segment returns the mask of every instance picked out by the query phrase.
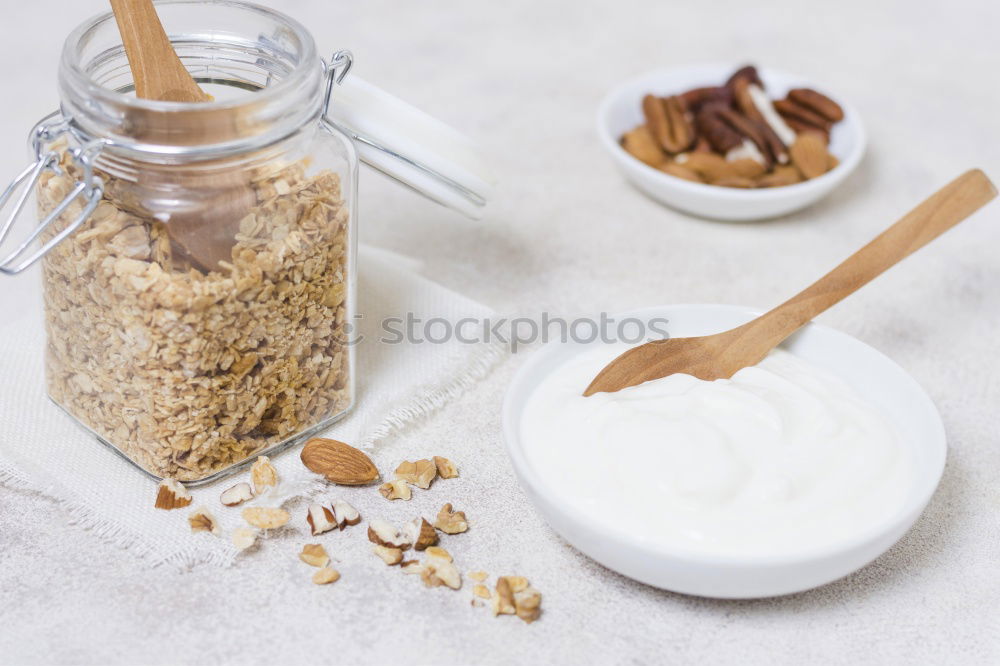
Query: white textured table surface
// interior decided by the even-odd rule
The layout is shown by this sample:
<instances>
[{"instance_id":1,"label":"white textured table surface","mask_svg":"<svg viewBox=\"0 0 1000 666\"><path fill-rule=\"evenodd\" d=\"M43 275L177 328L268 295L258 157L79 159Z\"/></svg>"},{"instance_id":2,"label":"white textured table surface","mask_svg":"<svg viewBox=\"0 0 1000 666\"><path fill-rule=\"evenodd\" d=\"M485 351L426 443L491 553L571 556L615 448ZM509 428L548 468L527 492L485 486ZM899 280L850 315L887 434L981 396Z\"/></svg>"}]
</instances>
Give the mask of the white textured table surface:
<instances>
[{"instance_id":1,"label":"white textured table surface","mask_svg":"<svg viewBox=\"0 0 1000 666\"><path fill-rule=\"evenodd\" d=\"M471 224L367 173L362 188L363 239L426 259L429 275L509 314L580 313L673 302L728 302L768 306L832 265L928 193L970 165L1000 177L1000 50L996 45L1000 6L985 0L945 3L854 0L835 3L769 2L339 2L286 0L277 4L311 27L323 51L349 46L357 57L357 73L472 134L485 146L502 179L500 196L484 224ZM498 413L503 390L521 359L517 357L415 434L378 453L383 466L406 456L452 450L464 473L451 498L466 507L476 527L454 550L462 564L528 576L545 594L543 619L531 626L469 607L467 592L428 591L411 579L388 575L355 552L354 573L328 590L307 584L289 541L287 564L250 557L234 568L152 569L93 535L66 524L57 504L33 494L0 488L0 662L7 663L523 663L948 663L1000 661L1000 349L1000 207L994 206L821 318L888 353L926 386L942 413L952 446L943 483L922 520L892 551L853 576L812 592L774 600L723 602L683 597L632 583L577 554L549 530L527 503L502 452ZM673 62L753 61L803 74L852 100L869 126L870 155L841 191L809 210L774 222L741 226L695 220L656 206L625 184L602 153L593 132L595 106L605 90L627 75ZM0 174L7 179L22 164L25 134L33 122L55 106L55 73L61 36L105 3L63 1L5 5L0 37L8 98L0 108ZM17 308L28 283L2 279L0 309Z\"/></svg>"}]
</instances>

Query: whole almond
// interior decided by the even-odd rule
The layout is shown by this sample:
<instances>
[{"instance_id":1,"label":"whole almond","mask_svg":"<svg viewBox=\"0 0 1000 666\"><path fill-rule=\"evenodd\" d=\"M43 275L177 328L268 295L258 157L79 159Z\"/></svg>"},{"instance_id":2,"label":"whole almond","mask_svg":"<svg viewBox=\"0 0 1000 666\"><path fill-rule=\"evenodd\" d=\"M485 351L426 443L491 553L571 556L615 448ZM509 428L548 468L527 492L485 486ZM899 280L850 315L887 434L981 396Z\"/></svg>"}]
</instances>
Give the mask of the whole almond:
<instances>
[{"instance_id":1,"label":"whole almond","mask_svg":"<svg viewBox=\"0 0 1000 666\"><path fill-rule=\"evenodd\" d=\"M711 184L722 187L737 188L749 189L755 187L755 182L749 178L737 176L728 176L711 182Z\"/></svg>"},{"instance_id":2,"label":"whole almond","mask_svg":"<svg viewBox=\"0 0 1000 666\"><path fill-rule=\"evenodd\" d=\"M789 151L793 163L799 170L805 179L815 178L825 173L829 165L829 158L823 138L817 132L804 132L797 135L796 139Z\"/></svg>"},{"instance_id":3,"label":"whole almond","mask_svg":"<svg viewBox=\"0 0 1000 666\"><path fill-rule=\"evenodd\" d=\"M756 180L757 187L777 187L790 185L798 183L802 181L802 177L797 168L790 165L776 167L773 172L764 175Z\"/></svg>"},{"instance_id":4,"label":"whole almond","mask_svg":"<svg viewBox=\"0 0 1000 666\"><path fill-rule=\"evenodd\" d=\"M674 162L667 162L658 167L660 170L668 174L676 177L694 182L703 182L702 178L693 170Z\"/></svg>"},{"instance_id":5,"label":"whole almond","mask_svg":"<svg viewBox=\"0 0 1000 666\"><path fill-rule=\"evenodd\" d=\"M345 443L333 439L313 438L306 442L302 450L300 457L304 465L313 472L322 475L331 482L342 485L363 485L379 480L379 470L365 453Z\"/></svg>"}]
</instances>

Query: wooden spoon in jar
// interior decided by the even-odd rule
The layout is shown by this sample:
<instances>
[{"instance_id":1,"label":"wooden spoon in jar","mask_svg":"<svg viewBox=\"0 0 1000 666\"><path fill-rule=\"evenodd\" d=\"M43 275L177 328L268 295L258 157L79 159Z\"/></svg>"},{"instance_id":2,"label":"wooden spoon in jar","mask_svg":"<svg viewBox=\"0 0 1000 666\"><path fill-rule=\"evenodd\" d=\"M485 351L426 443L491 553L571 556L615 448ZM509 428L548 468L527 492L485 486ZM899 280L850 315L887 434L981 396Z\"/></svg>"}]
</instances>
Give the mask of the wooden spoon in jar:
<instances>
[{"instance_id":1,"label":"wooden spoon in jar","mask_svg":"<svg viewBox=\"0 0 1000 666\"><path fill-rule=\"evenodd\" d=\"M584 392L584 397L599 392L611 392L676 373L688 374L707 381L730 377L741 369L758 363L775 347L809 321L966 218L996 196L996 188L981 170L975 169L965 173L939 190L874 239L816 282L783 304L744 325L715 335L654 341L632 349L618 356L598 374Z\"/></svg>"},{"instance_id":2,"label":"wooden spoon in jar","mask_svg":"<svg viewBox=\"0 0 1000 666\"><path fill-rule=\"evenodd\" d=\"M163 170L163 176L150 170L139 177L146 179L145 187L155 191L167 188L188 193L180 198L184 208L169 212L167 230L176 247L195 265L206 271L219 269L224 261L229 263L240 221L257 201L246 175L235 171L204 177L195 172ZM140 98L174 102L210 102L214 99L203 91L184 66L173 47L161 23L151 0L110 0L133 75L136 94ZM209 127L204 113L178 113L176 119L158 119L150 124L150 132L169 130L174 137L188 136L192 144L208 138L218 141L237 131L238 119L226 110L227 118L213 118ZM143 134L142 122L138 122L137 134Z\"/></svg>"}]
</instances>

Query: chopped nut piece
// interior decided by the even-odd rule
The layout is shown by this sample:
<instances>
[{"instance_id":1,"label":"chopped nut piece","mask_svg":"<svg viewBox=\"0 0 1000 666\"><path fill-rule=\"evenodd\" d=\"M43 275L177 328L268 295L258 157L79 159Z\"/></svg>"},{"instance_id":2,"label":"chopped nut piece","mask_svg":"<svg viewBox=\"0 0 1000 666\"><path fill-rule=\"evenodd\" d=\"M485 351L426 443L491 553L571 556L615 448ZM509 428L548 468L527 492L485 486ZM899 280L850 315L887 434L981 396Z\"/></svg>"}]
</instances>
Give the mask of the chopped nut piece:
<instances>
[{"instance_id":1,"label":"chopped nut piece","mask_svg":"<svg viewBox=\"0 0 1000 666\"><path fill-rule=\"evenodd\" d=\"M422 573L423 569L423 565L417 560L409 560L401 563L401 566L403 573L410 574L418 574Z\"/></svg>"},{"instance_id":2,"label":"chopped nut piece","mask_svg":"<svg viewBox=\"0 0 1000 666\"><path fill-rule=\"evenodd\" d=\"M373 548L373 552L385 562L385 564L392 566L402 562L403 553L402 549L383 546L379 545L375 545Z\"/></svg>"},{"instance_id":3,"label":"chopped nut piece","mask_svg":"<svg viewBox=\"0 0 1000 666\"><path fill-rule=\"evenodd\" d=\"M495 591L490 600L494 615L505 614L516 615L525 622L530 623L538 619L541 612L541 593L531 587L527 579L520 576L503 576L498 578Z\"/></svg>"},{"instance_id":4,"label":"chopped nut piece","mask_svg":"<svg viewBox=\"0 0 1000 666\"><path fill-rule=\"evenodd\" d=\"M528 580L524 577L518 576L503 576L502 579L507 582L512 592L515 593L522 591L528 588L529 586Z\"/></svg>"},{"instance_id":5,"label":"chopped nut piece","mask_svg":"<svg viewBox=\"0 0 1000 666\"><path fill-rule=\"evenodd\" d=\"M357 525L361 520L360 512L344 500L338 500L334 502L332 507L338 527L343 530L345 526L350 526Z\"/></svg>"},{"instance_id":6,"label":"chopped nut piece","mask_svg":"<svg viewBox=\"0 0 1000 666\"><path fill-rule=\"evenodd\" d=\"M464 532L468 529L468 524L464 512L459 511L453 512L451 503L446 503L441 509L434 524L436 528L447 534L456 534Z\"/></svg>"},{"instance_id":7,"label":"chopped nut piece","mask_svg":"<svg viewBox=\"0 0 1000 666\"><path fill-rule=\"evenodd\" d=\"M393 500L399 499L406 500L411 500L411 492L409 487L403 479L398 479L385 483L379 487L379 491L386 499Z\"/></svg>"},{"instance_id":8,"label":"chopped nut piece","mask_svg":"<svg viewBox=\"0 0 1000 666\"><path fill-rule=\"evenodd\" d=\"M259 532L256 529L243 527L234 530L231 537L234 545L240 550L246 550L255 544Z\"/></svg>"},{"instance_id":9,"label":"chopped nut piece","mask_svg":"<svg viewBox=\"0 0 1000 666\"><path fill-rule=\"evenodd\" d=\"M396 527L384 520L377 519L370 521L368 529L368 540L377 545L406 550L410 548L411 544L407 539Z\"/></svg>"},{"instance_id":10,"label":"chopped nut piece","mask_svg":"<svg viewBox=\"0 0 1000 666\"><path fill-rule=\"evenodd\" d=\"M189 515L188 519L192 532L206 531L216 535L221 534L221 529L212 515L204 507L200 507Z\"/></svg>"},{"instance_id":11,"label":"chopped nut piece","mask_svg":"<svg viewBox=\"0 0 1000 666\"><path fill-rule=\"evenodd\" d=\"M244 482L237 484L223 492L220 497L221 503L226 506L235 506L254 498L253 491L249 483Z\"/></svg>"},{"instance_id":12,"label":"chopped nut piece","mask_svg":"<svg viewBox=\"0 0 1000 666\"><path fill-rule=\"evenodd\" d=\"M461 585L461 575L455 565L450 561L450 557L447 559L433 557L426 558L421 571L421 579L427 587L436 587L444 585L454 590L460 589Z\"/></svg>"},{"instance_id":13,"label":"chopped nut piece","mask_svg":"<svg viewBox=\"0 0 1000 666\"><path fill-rule=\"evenodd\" d=\"M159 485L154 508L168 510L186 507L192 503L192 497L185 487L179 482L170 478L164 478Z\"/></svg>"},{"instance_id":14,"label":"chopped nut piece","mask_svg":"<svg viewBox=\"0 0 1000 666\"><path fill-rule=\"evenodd\" d=\"M452 556L444 548L436 547L428 547L425 554L426 554L428 558L440 559L451 563L453 560Z\"/></svg>"},{"instance_id":15,"label":"chopped nut piece","mask_svg":"<svg viewBox=\"0 0 1000 666\"><path fill-rule=\"evenodd\" d=\"M497 582L494 594L491 599L491 604L494 616L501 614L515 614L516 610L514 603L514 595L509 583L505 577L500 577Z\"/></svg>"},{"instance_id":16,"label":"chopped nut piece","mask_svg":"<svg viewBox=\"0 0 1000 666\"><path fill-rule=\"evenodd\" d=\"M334 513L330 508L317 504L313 504L309 506L307 513L307 522L311 529L311 534L315 536L333 530L337 525Z\"/></svg>"},{"instance_id":17,"label":"chopped nut piece","mask_svg":"<svg viewBox=\"0 0 1000 666\"><path fill-rule=\"evenodd\" d=\"M279 508L251 507L243 510L242 515L245 520L252 526L262 529L272 529L281 527L288 523L290 519L290 514L286 511Z\"/></svg>"},{"instance_id":18,"label":"chopped nut piece","mask_svg":"<svg viewBox=\"0 0 1000 666\"><path fill-rule=\"evenodd\" d=\"M437 474L437 467L433 461L424 459L413 462L405 461L399 465L395 471L396 478L403 480L422 489L428 489L433 481Z\"/></svg>"},{"instance_id":19,"label":"chopped nut piece","mask_svg":"<svg viewBox=\"0 0 1000 666\"><path fill-rule=\"evenodd\" d=\"M415 550L421 551L438 543L438 538L437 533L432 525L425 518L419 517L404 526L404 532L408 540L412 543Z\"/></svg>"},{"instance_id":20,"label":"chopped nut piece","mask_svg":"<svg viewBox=\"0 0 1000 666\"><path fill-rule=\"evenodd\" d=\"M480 583L474 586L472 591L475 596L485 599L491 599L491 594L488 588L484 585Z\"/></svg>"},{"instance_id":21,"label":"chopped nut piece","mask_svg":"<svg viewBox=\"0 0 1000 666\"><path fill-rule=\"evenodd\" d=\"M484 571L468 572L467 576L471 579L478 582L484 582L488 577L488 573Z\"/></svg>"},{"instance_id":22,"label":"chopped nut piece","mask_svg":"<svg viewBox=\"0 0 1000 666\"><path fill-rule=\"evenodd\" d=\"M277 486L278 478L276 470L271 464L268 456L259 456L251 468L251 479L255 495L261 495L269 489Z\"/></svg>"},{"instance_id":23,"label":"chopped nut piece","mask_svg":"<svg viewBox=\"0 0 1000 666\"><path fill-rule=\"evenodd\" d=\"M459 476L457 468L451 460L440 456L434 456L433 458L437 471L438 476L443 479L448 479L455 478Z\"/></svg>"},{"instance_id":24,"label":"chopped nut piece","mask_svg":"<svg viewBox=\"0 0 1000 666\"><path fill-rule=\"evenodd\" d=\"M299 556L302 561L312 566L321 568L326 566L329 562L329 557L324 547L320 544L305 544Z\"/></svg>"},{"instance_id":25,"label":"chopped nut piece","mask_svg":"<svg viewBox=\"0 0 1000 666\"><path fill-rule=\"evenodd\" d=\"M314 584L321 585L329 584L337 581L341 577L338 571L332 568L324 567L316 572L312 577L312 581Z\"/></svg>"},{"instance_id":26,"label":"chopped nut piece","mask_svg":"<svg viewBox=\"0 0 1000 666\"><path fill-rule=\"evenodd\" d=\"M542 597L539 591L531 587L528 587L514 594L514 603L517 615L520 619L529 624L538 619L541 612L540 608Z\"/></svg>"}]
</instances>

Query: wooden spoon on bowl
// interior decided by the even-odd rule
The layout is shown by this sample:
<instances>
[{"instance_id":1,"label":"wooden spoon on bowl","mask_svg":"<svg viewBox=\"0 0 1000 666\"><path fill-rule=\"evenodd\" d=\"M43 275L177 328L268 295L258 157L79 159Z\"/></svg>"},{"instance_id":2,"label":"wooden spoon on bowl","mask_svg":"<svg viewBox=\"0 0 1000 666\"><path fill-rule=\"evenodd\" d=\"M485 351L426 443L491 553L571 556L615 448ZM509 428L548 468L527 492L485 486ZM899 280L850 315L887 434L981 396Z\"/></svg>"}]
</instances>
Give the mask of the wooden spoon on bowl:
<instances>
[{"instance_id":1,"label":"wooden spoon on bowl","mask_svg":"<svg viewBox=\"0 0 1000 666\"><path fill-rule=\"evenodd\" d=\"M778 307L741 326L715 335L654 341L626 351L601 370L584 392L584 397L599 392L611 392L676 373L688 374L707 381L730 377L742 368L758 363L775 347L809 321L966 218L996 196L997 189L980 169L968 171L939 190L874 239L816 282Z\"/></svg>"},{"instance_id":2,"label":"wooden spoon on bowl","mask_svg":"<svg viewBox=\"0 0 1000 666\"><path fill-rule=\"evenodd\" d=\"M229 262L240 222L257 200L246 174L221 162L204 161L199 164L199 170L151 166L139 175L138 191L159 201L155 204L137 207L154 209L145 213L167 213L166 228L176 248L197 267L207 271L221 269L225 262ZM173 47L160 21L152 0L110 0L133 75L136 94L140 98L183 103L210 102L214 99L203 91L184 66ZM169 136L172 142L194 144L207 140L217 142L237 136L241 121L233 110L221 109L218 113L194 112L138 112L132 119L137 137L148 135L154 142L156 137ZM200 175L214 166L220 167L208 176Z\"/></svg>"}]
</instances>

